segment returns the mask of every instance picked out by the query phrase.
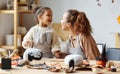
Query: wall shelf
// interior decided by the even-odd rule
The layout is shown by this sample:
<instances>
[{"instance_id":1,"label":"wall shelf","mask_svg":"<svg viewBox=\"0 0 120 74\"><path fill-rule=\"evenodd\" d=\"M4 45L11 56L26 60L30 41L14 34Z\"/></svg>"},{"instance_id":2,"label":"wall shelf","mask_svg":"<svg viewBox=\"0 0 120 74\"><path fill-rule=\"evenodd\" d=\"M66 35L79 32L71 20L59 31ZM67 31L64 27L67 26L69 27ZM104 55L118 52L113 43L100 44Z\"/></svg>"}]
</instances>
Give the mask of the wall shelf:
<instances>
[{"instance_id":1,"label":"wall shelf","mask_svg":"<svg viewBox=\"0 0 120 74\"><path fill-rule=\"evenodd\" d=\"M13 33L14 37L13 41L13 45L11 46L6 45L3 43L0 44L0 48L11 49L16 49L22 46L18 46L18 40L17 42L18 36L17 38L18 32L18 26L24 25L23 24L23 16L24 18L23 14L27 14L31 13L31 10L21 10L17 9L21 6L27 5L26 6L26 8L28 4L27 0L26 2L18 2L18 0L13 0L13 10L0 10L0 14L13 14L13 18L10 19L13 19ZM37 7L38 1L39 0L34 0L36 4ZM4 25L5 24L0 24L0 25ZM5 33L5 35L6 35L6 34Z\"/></svg>"},{"instance_id":2,"label":"wall shelf","mask_svg":"<svg viewBox=\"0 0 120 74\"><path fill-rule=\"evenodd\" d=\"M0 14L3 14L1 13L6 14L14 14L14 10L0 10Z\"/></svg>"},{"instance_id":3,"label":"wall shelf","mask_svg":"<svg viewBox=\"0 0 120 74\"><path fill-rule=\"evenodd\" d=\"M18 5L28 5L28 3L26 2L18 2Z\"/></svg>"},{"instance_id":4,"label":"wall shelf","mask_svg":"<svg viewBox=\"0 0 120 74\"><path fill-rule=\"evenodd\" d=\"M14 46L13 46L1 45L0 47L6 49L14 49Z\"/></svg>"},{"instance_id":5,"label":"wall shelf","mask_svg":"<svg viewBox=\"0 0 120 74\"><path fill-rule=\"evenodd\" d=\"M17 32L18 28L17 30L18 26L18 4L17 0L15 0L13 1L14 7L13 8L15 9L11 10L0 10L0 14L13 14L14 23L13 21L14 24L13 25L14 33L13 31L14 37L14 39L13 46L2 45L1 43L0 48L11 49L17 49ZM2 23L2 25L3 25L3 24Z\"/></svg>"},{"instance_id":6,"label":"wall shelf","mask_svg":"<svg viewBox=\"0 0 120 74\"><path fill-rule=\"evenodd\" d=\"M28 4L27 2L18 2L18 0L13 0L13 8L15 9L11 10L0 10L0 14L13 14L13 18L10 18L14 20L13 23L13 27L14 33L13 31L14 37L13 46L8 46L4 44L1 43L0 48L11 49L16 49L22 46L18 46L18 42L17 44L18 40L17 42L18 36L17 38L18 34L18 26L24 25L23 24L23 16L24 18L23 14L27 13L31 13L31 10L19 10L18 7L20 7L22 4L23 6ZM37 7L38 1L38 0L35 0L36 5ZM4 25L5 24L0 24L0 25ZM27 7L28 6L26 6L26 7Z\"/></svg>"},{"instance_id":7,"label":"wall shelf","mask_svg":"<svg viewBox=\"0 0 120 74\"><path fill-rule=\"evenodd\" d=\"M20 10L17 12L22 13L31 13L33 11L29 10Z\"/></svg>"}]
</instances>

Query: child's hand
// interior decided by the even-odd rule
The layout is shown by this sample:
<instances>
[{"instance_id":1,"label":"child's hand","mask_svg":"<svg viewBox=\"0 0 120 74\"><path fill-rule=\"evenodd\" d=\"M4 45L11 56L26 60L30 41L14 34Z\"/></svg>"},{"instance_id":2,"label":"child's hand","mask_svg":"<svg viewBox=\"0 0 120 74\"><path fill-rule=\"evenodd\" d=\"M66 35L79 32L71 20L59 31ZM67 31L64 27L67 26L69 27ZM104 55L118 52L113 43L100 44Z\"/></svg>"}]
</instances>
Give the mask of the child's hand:
<instances>
[{"instance_id":1,"label":"child's hand","mask_svg":"<svg viewBox=\"0 0 120 74\"><path fill-rule=\"evenodd\" d=\"M33 43L31 41L27 41L25 44L26 47L33 47Z\"/></svg>"}]
</instances>

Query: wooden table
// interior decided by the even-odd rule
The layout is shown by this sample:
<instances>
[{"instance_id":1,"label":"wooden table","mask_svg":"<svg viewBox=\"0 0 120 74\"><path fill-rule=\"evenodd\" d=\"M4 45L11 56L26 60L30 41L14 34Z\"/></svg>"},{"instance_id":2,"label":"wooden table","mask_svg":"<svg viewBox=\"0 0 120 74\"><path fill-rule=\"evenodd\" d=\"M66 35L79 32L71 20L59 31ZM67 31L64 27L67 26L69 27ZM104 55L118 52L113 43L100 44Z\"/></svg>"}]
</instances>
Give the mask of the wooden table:
<instances>
[{"instance_id":1,"label":"wooden table","mask_svg":"<svg viewBox=\"0 0 120 74\"><path fill-rule=\"evenodd\" d=\"M0 74L66 74L65 71L55 72L51 72L47 70L43 69L32 69L25 67L27 66L22 67L12 66L12 69L8 70L4 70L0 69ZM46 58L43 59L39 61L33 61L30 63L41 63L46 62L46 64L50 63L51 62L59 63L62 67L67 68L68 66L64 64L64 60L62 59L44 59ZM95 72L88 70L87 71L81 70L77 70L79 71L75 71L75 72L71 74L97 74ZM116 71L118 72L110 72L110 71L102 74L120 74L120 70ZM95 64L95 62L96 61L92 60L90 62L91 65ZM119 62L120 62L120 61L116 61Z\"/></svg>"}]
</instances>

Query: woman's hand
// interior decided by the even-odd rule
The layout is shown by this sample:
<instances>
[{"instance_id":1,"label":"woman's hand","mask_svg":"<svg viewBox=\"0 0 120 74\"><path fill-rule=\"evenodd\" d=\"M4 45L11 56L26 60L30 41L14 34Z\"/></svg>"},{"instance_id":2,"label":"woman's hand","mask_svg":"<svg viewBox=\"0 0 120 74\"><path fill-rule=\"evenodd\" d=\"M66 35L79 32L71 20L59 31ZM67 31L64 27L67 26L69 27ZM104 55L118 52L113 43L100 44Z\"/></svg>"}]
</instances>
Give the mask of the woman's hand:
<instances>
[{"instance_id":1,"label":"woman's hand","mask_svg":"<svg viewBox=\"0 0 120 74\"><path fill-rule=\"evenodd\" d=\"M62 58L62 53L59 51L55 51L54 54L55 57L58 58Z\"/></svg>"},{"instance_id":2,"label":"woman's hand","mask_svg":"<svg viewBox=\"0 0 120 74\"><path fill-rule=\"evenodd\" d=\"M55 51L54 54L55 57L58 58L64 59L68 54L63 52L57 51Z\"/></svg>"}]
</instances>

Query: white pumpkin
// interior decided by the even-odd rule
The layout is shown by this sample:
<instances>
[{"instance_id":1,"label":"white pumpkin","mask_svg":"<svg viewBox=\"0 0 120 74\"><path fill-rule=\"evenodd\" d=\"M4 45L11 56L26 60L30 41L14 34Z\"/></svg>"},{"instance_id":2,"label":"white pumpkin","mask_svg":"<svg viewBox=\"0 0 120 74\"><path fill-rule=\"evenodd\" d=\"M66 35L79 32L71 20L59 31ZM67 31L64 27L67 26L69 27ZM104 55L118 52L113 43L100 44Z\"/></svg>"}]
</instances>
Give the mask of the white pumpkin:
<instances>
[{"instance_id":1,"label":"white pumpkin","mask_svg":"<svg viewBox=\"0 0 120 74\"><path fill-rule=\"evenodd\" d=\"M69 61L73 59L74 61L74 65L81 65L83 62L83 57L81 55L77 54L70 54L72 55L67 55L64 60L65 64L69 65Z\"/></svg>"}]
</instances>

